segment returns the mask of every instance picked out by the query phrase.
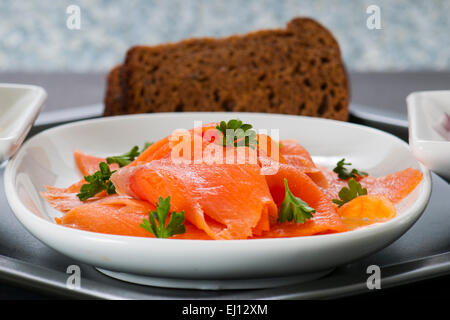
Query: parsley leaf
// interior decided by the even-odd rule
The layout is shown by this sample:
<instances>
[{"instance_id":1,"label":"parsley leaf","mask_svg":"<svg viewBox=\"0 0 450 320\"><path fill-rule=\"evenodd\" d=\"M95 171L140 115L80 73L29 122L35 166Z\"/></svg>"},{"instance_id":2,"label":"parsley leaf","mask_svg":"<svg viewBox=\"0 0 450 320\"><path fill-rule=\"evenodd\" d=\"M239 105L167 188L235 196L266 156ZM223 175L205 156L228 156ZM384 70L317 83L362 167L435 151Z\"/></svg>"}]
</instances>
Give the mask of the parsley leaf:
<instances>
[{"instance_id":1,"label":"parsley leaf","mask_svg":"<svg viewBox=\"0 0 450 320\"><path fill-rule=\"evenodd\" d=\"M295 221L297 223L303 223L314 216L311 214L316 212L315 209L311 208L308 204L299 198L294 196L289 189L286 178L284 179L285 189L285 197L281 205L278 218L279 222L291 221Z\"/></svg>"},{"instance_id":2,"label":"parsley leaf","mask_svg":"<svg viewBox=\"0 0 450 320\"><path fill-rule=\"evenodd\" d=\"M338 195L340 199L332 199L332 202L336 204L340 207L346 203L361 195L367 195L367 190L366 188L362 188L361 184L357 182L354 178L351 178L348 182L348 188L344 187L339 191Z\"/></svg>"},{"instance_id":3,"label":"parsley leaf","mask_svg":"<svg viewBox=\"0 0 450 320\"><path fill-rule=\"evenodd\" d=\"M216 129L224 135L221 139L221 144L224 146L246 146L254 148L257 143L257 135L255 130L252 130L252 125L248 124L244 124L241 120L237 119L232 119L227 122L221 121L219 125L216 126Z\"/></svg>"},{"instance_id":4,"label":"parsley leaf","mask_svg":"<svg viewBox=\"0 0 450 320\"><path fill-rule=\"evenodd\" d=\"M137 157L150 146L154 143L150 142L146 142L141 152L139 152L139 147L135 146L128 152L122 155L109 157L106 158L106 163L102 161L99 165L99 170L93 174L89 176L85 176L84 178L88 183L84 184L80 189L80 193L77 194L78 198L83 201L87 200L89 198L94 197L98 193L106 189L107 194L116 194L115 186L109 180L111 176L115 171L111 171L108 164L117 163L121 167L125 166L132 162Z\"/></svg>"},{"instance_id":5,"label":"parsley leaf","mask_svg":"<svg viewBox=\"0 0 450 320\"><path fill-rule=\"evenodd\" d=\"M170 195L165 199L159 196L159 203L160 204L156 203L156 211L149 211L149 219L143 219L143 222L140 226L153 234L158 238L167 238L177 234L185 233L185 227L184 223L185 219L185 215L184 210L178 213L174 211L170 214L169 220L166 226L166 222L167 218L170 211Z\"/></svg>"},{"instance_id":6,"label":"parsley leaf","mask_svg":"<svg viewBox=\"0 0 450 320\"><path fill-rule=\"evenodd\" d=\"M107 194L112 194L117 193L114 186L110 180L111 175L116 171L111 171L109 167L104 161L99 164L99 170L93 174L89 176L85 176L84 178L88 183L81 186L80 191L77 195L80 200L83 201L87 200L89 198L93 197L101 191L106 190Z\"/></svg>"},{"instance_id":7,"label":"parsley leaf","mask_svg":"<svg viewBox=\"0 0 450 320\"><path fill-rule=\"evenodd\" d=\"M355 168L350 171L346 168L343 166L350 165L351 165L351 163L347 163L345 162L345 158L343 158L343 159L337 162L337 166L332 170L336 173L337 173L339 178L343 180L346 180L350 178L356 178L359 176L366 176L369 174L368 173L355 169Z\"/></svg>"},{"instance_id":8,"label":"parsley leaf","mask_svg":"<svg viewBox=\"0 0 450 320\"><path fill-rule=\"evenodd\" d=\"M117 156L115 156L107 157L106 160L108 164L116 163L121 167L125 166L129 164L140 154L138 146L134 146L130 151L124 154Z\"/></svg>"},{"instance_id":9,"label":"parsley leaf","mask_svg":"<svg viewBox=\"0 0 450 320\"><path fill-rule=\"evenodd\" d=\"M121 167L126 166L136 159L140 154L153 144L152 142L146 142L143 147L142 151L139 151L139 147L138 146L134 146L130 151L124 154L117 156L115 156L107 157L106 160L108 164L116 163Z\"/></svg>"}]
</instances>

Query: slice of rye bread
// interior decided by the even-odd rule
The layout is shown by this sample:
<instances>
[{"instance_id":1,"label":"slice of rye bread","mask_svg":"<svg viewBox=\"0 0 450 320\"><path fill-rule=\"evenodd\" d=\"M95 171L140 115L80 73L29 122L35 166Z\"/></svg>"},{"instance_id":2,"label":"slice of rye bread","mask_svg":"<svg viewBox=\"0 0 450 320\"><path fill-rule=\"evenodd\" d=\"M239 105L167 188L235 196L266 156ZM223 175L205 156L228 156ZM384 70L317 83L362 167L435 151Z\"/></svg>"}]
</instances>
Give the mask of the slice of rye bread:
<instances>
[{"instance_id":1,"label":"slice of rye bread","mask_svg":"<svg viewBox=\"0 0 450 320\"><path fill-rule=\"evenodd\" d=\"M123 89L124 85L123 72L122 65L118 65L111 70L107 77L106 82L106 93L104 99L105 108L104 111L104 116L109 116L117 114L126 114L127 112L125 107Z\"/></svg>"},{"instance_id":2,"label":"slice of rye bread","mask_svg":"<svg viewBox=\"0 0 450 320\"><path fill-rule=\"evenodd\" d=\"M306 18L296 18L289 22L286 29L257 31L249 34L218 39L207 38L186 40L176 43L154 46L137 46L129 50L124 64L116 67L109 74L105 99L105 115L154 112L189 111L232 111L265 112L307 115L343 120L348 119L349 89L347 79L338 44L330 32L314 20Z\"/></svg>"}]
</instances>

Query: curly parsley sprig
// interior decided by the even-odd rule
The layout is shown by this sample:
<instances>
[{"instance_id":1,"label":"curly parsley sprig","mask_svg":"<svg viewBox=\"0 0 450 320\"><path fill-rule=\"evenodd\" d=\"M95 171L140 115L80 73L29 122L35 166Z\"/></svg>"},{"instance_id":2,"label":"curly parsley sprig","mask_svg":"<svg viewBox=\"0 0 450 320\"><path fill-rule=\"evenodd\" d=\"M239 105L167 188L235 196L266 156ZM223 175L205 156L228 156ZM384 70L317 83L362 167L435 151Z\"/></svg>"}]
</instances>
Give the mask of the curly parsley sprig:
<instances>
[{"instance_id":1,"label":"curly parsley sprig","mask_svg":"<svg viewBox=\"0 0 450 320\"><path fill-rule=\"evenodd\" d=\"M361 171L354 168L351 171L343 166L348 166L353 164L351 163L347 163L345 162L345 158L343 158L343 159L337 162L337 166L332 170L336 173L337 173L339 178L343 180L346 180L350 178L355 178L362 176L367 176L368 174L367 172Z\"/></svg>"},{"instance_id":2,"label":"curly parsley sprig","mask_svg":"<svg viewBox=\"0 0 450 320\"><path fill-rule=\"evenodd\" d=\"M353 178L351 178L348 182L348 188L344 187L339 191L338 195L340 199L332 199L332 202L336 204L340 207L346 203L354 199L359 196L363 195L367 195L367 189L361 187L363 186L359 183Z\"/></svg>"},{"instance_id":3,"label":"curly parsley sprig","mask_svg":"<svg viewBox=\"0 0 450 320\"><path fill-rule=\"evenodd\" d=\"M80 189L80 193L76 194L81 201L84 201L94 196L100 192L106 190L107 194L115 194L116 192L115 188L111 181L109 180L111 176L117 170L111 171L107 163L101 162L99 165L99 170L93 174L88 176L83 177L87 183L82 185Z\"/></svg>"},{"instance_id":4,"label":"curly parsley sprig","mask_svg":"<svg viewBox=\"0 0 450 320\"><path fill-rule=\"evenodd\" d=\"M278 218L278 221L282 223L286 221L292 221L303 224L306 220L311 219L316 211L314 208L312 208L305 202L301 199L293 195L290 190L286 179L284 179L285 191L285 197L281 205Z\"/></svg>"},{"instance_id":5,"label":"curly parsley sprig","mask_svg":"<svg viewBox=\"0 0 450 320\"><path fill-rule=\"evenodd\" d=\"M108 157L107 156L106 160L108 164L116 163L121 167L126 166L132 162L144 151L150 146L154 143L148 142L147 141L141 151L139 151L139 147L138 146L134 146L130 151L121 155Z\"/></svg>"},{"instance_id":6,"label":"curly parsley sprig","mask_svg":"<svg viewBox=\"0 0 450 320\"><path fill-rule=\"evenodd\" d=\"M159 203L160 204L156 203L156 211L149 211L149 219L143 219L143 222L140 226L153 234L158 238L168 238L177 234L182 234L186 232L184 223L185 219L185 215L184 211L178 212L173 211L170 213L170 195L165 199L159 196ZM169 213L170 214L169 221L166 223Z\"/></svg>"},{"instance_id":7,"label":"curly parsley sprig","mask_svg":"<svg viewBox=\"0 0 450 320\"><path fill-rule=\"evenodd\" d=\"M224 146L245 146L255 148L255 145L258 144L256 131L252 129L252 125L248 124L244 124L241 120L237 119L232 119L227 122L221 121L219 125L216 126L216 129L223 135L221 138L221 144Z\"/></svg>"},{"instance_id":8,"label":"curly parsley sprig","mask_svg":"<svg viewBox=\"0 0 450 320\"><path fill-rule=\"evenodd\" d=\"M111 175L117 170L111 171L108 165L109 164L117 163L121 167L128 165L146 149L154 143L146 142L141 152L139 152L139 147L135 146L128 152L122 155L109 157L106 158L106 163L104 162L99 163L99 170L91 175L83 177L87 183L83 185L80 189L80 193L76 194L81 201L84 201L94 196L100 192L106 190L107 194L115 194L116 192L115 187L110 180Z\"/></svg>"}]
</instances>

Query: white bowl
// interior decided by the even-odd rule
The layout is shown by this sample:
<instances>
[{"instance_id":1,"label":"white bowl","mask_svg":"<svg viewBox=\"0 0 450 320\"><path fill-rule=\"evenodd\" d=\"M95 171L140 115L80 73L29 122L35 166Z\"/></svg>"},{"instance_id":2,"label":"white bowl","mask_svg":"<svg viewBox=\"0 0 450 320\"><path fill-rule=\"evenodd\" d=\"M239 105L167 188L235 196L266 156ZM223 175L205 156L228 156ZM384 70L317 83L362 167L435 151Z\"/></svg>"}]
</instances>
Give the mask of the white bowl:
<instances>
[{"instance_id":1,"label":"white bowl","mask_svg":"<svg viewBox=\"0 0 450 320\"><path fill-rule=\"evenodd\" d=\"M27 135L40 111L47 95L44 89L37 86L13 84L0 84L0 163L5 160L9 159L18 149Z\"/></svg>"},{"instance_id":2,"label":"white bowl","mask_svg":"<svg viewBox=\"0 0 450 320\"><path fill-rule=\"evenodd\" d=\"M217 289L222 288L247 288L266 287L307 280L322 275L338 266L370 254L390 244L408 230L419 217L427 204L431 190L431 179L428 170L413 158L406 143L391 135L368 127L336 121L296 116L244 113L162 113L104 118L73 123L46 130L27 141L9 164L5 173L5 188L8 200L15 215L34 236L61 253L100 268L109 275L133 282L163 286ZM411 167L423 171L423 180L412 194L399 205L397 217L384 223L345 233L291 238L248 240L209 241L205 240L171 240L100 234L63 227L54 223L53 218L62 214L51 208L39 194L44 185L64 187L80 179L73 160L73 150L77 148L85 152L102 156L121 153L134 145L141 145L146 141L154 141L170 134L174 128L193 128L195 119L208 122L238 118L259 128L280 130L280 139L297 139L309 150L318 164L330 167L344 157L358 168L376 176L383 175Z\"/></svg>"},{"instance_id":3,"label":"white bowl","mask_svg":"<svg viewBox=\"0 0 450 320\"><path fill-rule=\"evenodd\" d=\"M409 143L414 156L428 168L450 180L450 141L445 139L436 128L442 120L445 112L450 115L450 91L424 91L422 92L414 92L407 97L408 116L409 126Z\"/></svg>"}]
</instances>

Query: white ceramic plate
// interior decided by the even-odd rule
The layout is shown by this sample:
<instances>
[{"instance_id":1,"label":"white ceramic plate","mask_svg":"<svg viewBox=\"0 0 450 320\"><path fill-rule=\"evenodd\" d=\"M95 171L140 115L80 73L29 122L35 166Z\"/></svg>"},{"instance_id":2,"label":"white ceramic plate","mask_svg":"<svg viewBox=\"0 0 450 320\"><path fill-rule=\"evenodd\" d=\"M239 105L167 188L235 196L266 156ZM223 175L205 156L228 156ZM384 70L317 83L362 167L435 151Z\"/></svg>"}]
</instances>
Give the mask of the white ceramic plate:
<instances>
[{"instance_id":1,"label":"white ceramic plate","mask_svg":"<svg viewBox=\"0 0 450 320\"><path fill-rule=\"evenodd\" d=\"M27 135L40 111L47 95L44 89L37 86L13 84L0 84L0 163L9 158L17 151Z\"/></svg>"},{"instance_id":2,"label":"white ceramic plate","mask_svg":"<svg viewBox=\"0 0 450 320\"><path fill-rule=\"evenodd\" d=\"M322 275L336 267L372 253L388 245L402 235L419 217L427 203L431 192L431 182L428 170L413 158L406 143L392 135L367 127L336 121L296 116L246 113L162 113L154 114L113 117L78 122L46 130L27 141L9 164L5 173L5 188L10 206L17 217L32 234L54 249L75 259L94 265L107 274L128 281L163 286L216 289L223 288L247 288L266 287L307 280ZM383 175L411 167L422 170L424 179L412 194L398 206L398 215L388 222L345 233L305 237L276 239L217 241L155 239L101 234L72 229L55 224L53 218L62 214L47 205L39 194L44 185L67 186L79 179L73 159L73 149L78 148L85 152L102 156L122 153L134 145L141 145L146 141L154 141L170 134L175 128L193 128L195 119L208 122L238 118L253 125L258 129L280 129L280 139L293 138L302 143L311 153L318 164L331 167L343 157L352 162L354 166L375 176Z\"/></svg>"},{"instance_id":3,"label":"white ceramic plate","mask_svg":"<svg viewBox=\"0 0 450 320\"><path fill-rule=\"evenodd\" d=\"M413 153L415 157L431 170L441 175L447 179L450 179L450 140L445 139L445 136L441 135L437 127L442 125L444 113L450 114L450 90L448 91L432 91L414 92L407 97L408 114L409 122L409 142Z\"/></svg>"}]
</instances>

